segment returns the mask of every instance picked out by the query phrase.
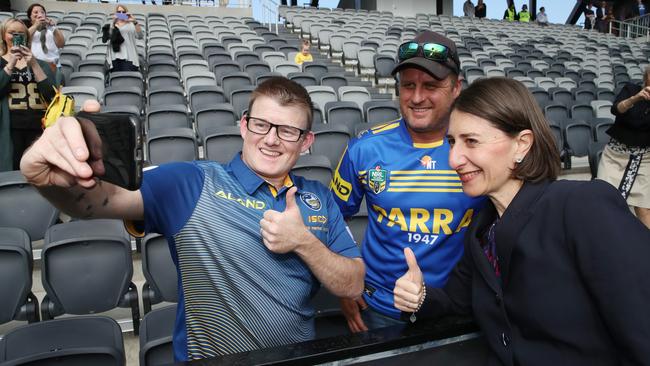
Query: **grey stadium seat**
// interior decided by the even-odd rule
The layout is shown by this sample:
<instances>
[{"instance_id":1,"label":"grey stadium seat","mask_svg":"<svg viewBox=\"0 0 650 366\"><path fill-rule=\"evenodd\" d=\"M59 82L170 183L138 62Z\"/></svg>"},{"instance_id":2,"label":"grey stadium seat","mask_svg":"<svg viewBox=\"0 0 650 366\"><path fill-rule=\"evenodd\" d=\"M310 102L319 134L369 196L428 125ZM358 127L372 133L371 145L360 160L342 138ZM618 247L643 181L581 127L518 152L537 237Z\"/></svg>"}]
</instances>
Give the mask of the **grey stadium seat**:
<instances>
[{"instance_id":1,"label":"grey stadium seat","mask_svg":"<svg viewBox=\"0 0 650 366\"><path fill-rule=\"evenodd\" d=\"M139 338L140 340L140 348L139 357L141 366L154 366L172 364L174 361L172 339L177 309L177 305L172 305L156 309L148 313L143 317L141 330Z\"/></svg>"},{"instance_id":2,"label":"grey stadium seat","mask_svg":"<svg viewBox=\"0 0 650 366\"><path fill-rule=\"evenodd\" d=\"M294 174L312 180L320 181L325 187L329 187L329 184L332 178L332 164L327 156L315 155L301 155L291 172Z\"/></svg>"},{"instance_id":3,"label":"grey stadium seat","mask_svg":"<svg viewBox=\"0 0 650 366\"><path fill-rule=\"evenodd\" d=\"M32 254L31 241L28 234L24 230L17 228L0 227L0 279L0 299L0 324L6 323L13 320L26 320L31 323L39 320L38 300L32 292Z\"/></svg>"},{"instance_id":4,"label":"grey stadium seat","mask_svg":"<svg viewBox=\"0 0 650 366\"><path fill-rule=\"evenodd\" d=\"M46 295L41 304L42 319L47 320L63 314L73 314L77 315L97 313L120 307L131 308L134 332L137 334L139 327L139 309L137 288L132 282L133 267L130 238L120 220L101 219L73 221L53 226L47 231L42 256L42 280Z\"/></svg>"},{"instance_id":5,"label":"grey stadium seat","mask_svg":"<svg viewBox=\"0 0 650 366\"><path fill-rule=\"evenodd\" d=\"M192 161L198 159L198 146L193 129L188 128L162 128L149 130L147 139L148 161L152 164L157 165L168 162L177 161Z\"/></svg>"},{"instance_id":6,"label":"grey stadium seat","mask_svg":"<svg viewBox=\"0 0 650 366\"><path fill-rule=\"evenodd\" d=\"M178 280L176 268L172 260L168 244L166 238L159 234L152 233L145 236L142 242L142 269L146 281L143 285L142 292L143 305L145 314L150 313L152 305L165 301L168 302L178 302Z\"/></svg>"},{"instance_id":7,"label":"grey stadium seat","mask_svg":"<svg viewBox=\"0 0 650 366\"><path fill-rule=\"evenodd\" d=\"M222 127L211 131L204 139L205 159L225 163L229 162L235 154L241 151L243 143L239 127L234 126L232 127Z\"/></svg>"},{"instance_id":8,"label":"grey stadium seat","mask_svg":"<svg viewBox=\"0 0 650 366\"><path fill-rule=\"evenodd\" d=\"M102 316L85 316L64 318L25 325L14 329L7 333L0 341L0 364L7 365L55 365L78 366L88 365L99 366L123 366L126 361L121 329L115 320Z\"/></svg>"}]
</instances>

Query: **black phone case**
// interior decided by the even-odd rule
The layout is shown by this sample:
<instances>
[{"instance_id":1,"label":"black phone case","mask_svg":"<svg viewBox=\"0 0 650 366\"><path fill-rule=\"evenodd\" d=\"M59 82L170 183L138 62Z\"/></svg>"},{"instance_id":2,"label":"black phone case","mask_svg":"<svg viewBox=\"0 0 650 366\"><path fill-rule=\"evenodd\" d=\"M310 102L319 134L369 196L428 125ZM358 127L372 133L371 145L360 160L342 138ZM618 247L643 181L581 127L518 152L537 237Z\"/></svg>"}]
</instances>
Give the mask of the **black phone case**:
<instances>
[{"instance_id":1,"label":"black phone case","mask_svg":"<svg viewBox=\"0 0 650 366\"><path fill-rule=\"evenodd\" d=\"M112 113L92 113L80 112L75 115L80 123L90 154L89 162L96 176L102 180L119 186L129 190L136 190L140 188L142 178L143 160L142 142L139 132L140 123L138 118L130 114Z\"/></svg>"}]
</instances>

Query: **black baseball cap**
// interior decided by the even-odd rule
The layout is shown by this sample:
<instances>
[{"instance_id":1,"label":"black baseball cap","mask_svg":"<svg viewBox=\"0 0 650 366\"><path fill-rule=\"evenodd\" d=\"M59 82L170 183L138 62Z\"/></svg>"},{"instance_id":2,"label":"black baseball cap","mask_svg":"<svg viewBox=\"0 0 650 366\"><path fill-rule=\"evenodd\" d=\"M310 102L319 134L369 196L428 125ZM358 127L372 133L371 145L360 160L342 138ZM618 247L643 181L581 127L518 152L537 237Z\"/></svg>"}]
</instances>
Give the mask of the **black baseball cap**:
<instances>
[{"instance_id":1,"label":"black baseball cap","mask_svg":"<svg viewBox=\"0 0 650 366\"><path fill-rule=\"evenodd\" d=\"M460 71L460 63L457 52L455 43L447 37L435 32L427 30L419 34L412 42L417 42L418 44L433 43L439 44L447 47L448 51L447 59L444 61L439 61L428 59L418 53L418 55L404 60L397 64L393 70L392 75L406 68L418 68L439 80L445 79L451 73L458 75Z\"/></svg>"}]
</instances>

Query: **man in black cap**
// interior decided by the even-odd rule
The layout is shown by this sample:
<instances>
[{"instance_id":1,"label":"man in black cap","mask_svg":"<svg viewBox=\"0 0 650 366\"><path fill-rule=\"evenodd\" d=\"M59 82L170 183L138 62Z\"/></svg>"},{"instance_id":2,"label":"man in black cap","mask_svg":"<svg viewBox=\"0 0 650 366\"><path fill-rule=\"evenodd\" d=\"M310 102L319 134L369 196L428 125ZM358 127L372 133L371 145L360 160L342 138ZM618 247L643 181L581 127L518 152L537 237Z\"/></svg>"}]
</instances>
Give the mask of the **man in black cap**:
<instances>
[{"instance_id":1,"label":"man in black cap","mask_svg":"<svg viewBox=\"0 0 650 366\"><path fill-rule=\"evenodd\" d=\"M342 308L351 331L355 332L403 323L408 320L415 321L416 313L404 316L394 306L393 288L397 279L408 270L403 250L410 247L421 265L426 285L445 284L448 275L463 252L462 237L473 215L481 205L482 200L469 198L462 191L459 177L448 165L449 145L445 138L452 104L461 91L460 64L454 42L436 32L424 31L413 40L400 45L398 52L399 63L392 72L399 80L399 99L402 118L373 128L351 140L336 170L330 187L343 214L347 219L357 213L365 195L368 214L368 225L362 245L362 255L366 265L365 288L363 296L355 300L341 300Z\"/></svg>"}]
</instances>

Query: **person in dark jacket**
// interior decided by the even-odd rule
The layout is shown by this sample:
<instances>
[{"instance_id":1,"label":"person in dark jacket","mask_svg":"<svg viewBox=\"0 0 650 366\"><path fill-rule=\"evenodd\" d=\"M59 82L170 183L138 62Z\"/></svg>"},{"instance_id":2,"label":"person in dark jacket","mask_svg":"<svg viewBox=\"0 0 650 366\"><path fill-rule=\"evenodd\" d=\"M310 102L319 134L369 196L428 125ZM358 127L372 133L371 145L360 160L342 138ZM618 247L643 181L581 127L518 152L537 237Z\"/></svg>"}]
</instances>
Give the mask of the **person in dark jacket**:
<instances>
[{"instance_id":1,"label":"person in dark jacket","mask_svg":"<svg viewBox=\"0 0 650 366\"><path fill-rule=\"evenodd\" d=\"M602 179L619 188L629 205L633 207L637 216L650 229L650 67L647 67L644 74L644 81L643 85L631 83L626 84L617 96L612 106L611 111L616 117L614 125L605 132L612 137L603 152L598 171L598 178Z\"/></svg>"},{"instance_id":2,"label":"person in dark jacket","mask_svg":"<svg viewBox=\"0 0 650 366\"><path fill-rule=\"evenodd\" d=\"M490 203L473 219L465 236L465 253L443 288L423 287L417 259L410 248L403 250L409 270L398 279L394 290L396 307L404 312L417 314L417 318L455 313L472 314L482 331L489 348L487 365L570 365L575 366L650 365L650 318L646 312L650 300L650 231L634 217L618 191L602 180L584 181L556 180L560 167L560 160L551 131L535 99L523 84L505 77L477 80L458 97L451 115L448 137L451 146L450 165L459 174L464 192L471 196L487 195Z\"/></svg>"},{"instance_id":3,"label":"person in dark jacket","mask_svg":"<svg viewBox=\"0 0 650 366\"><path fill-rule=\"evenodd\" d=\"M486 16L486 6L483 0L478 0L478 2L475 8L475 17L481 19L485 18Z\"/></svg>"}]
</instances>

